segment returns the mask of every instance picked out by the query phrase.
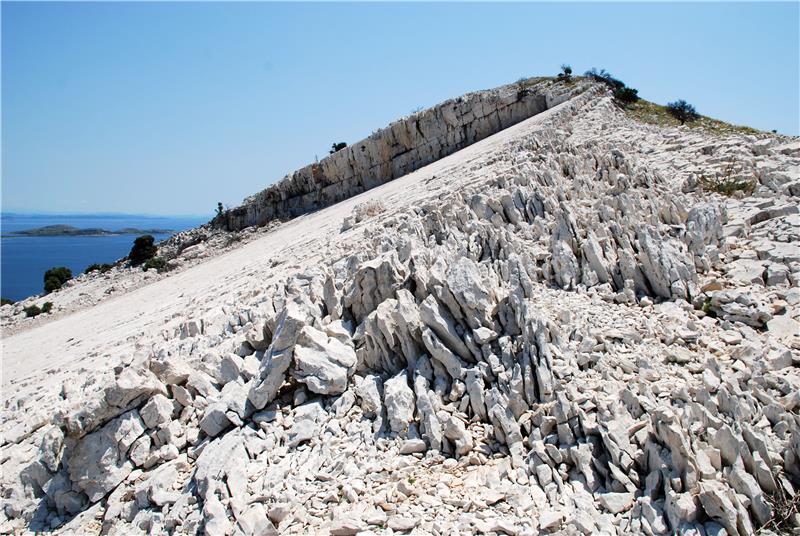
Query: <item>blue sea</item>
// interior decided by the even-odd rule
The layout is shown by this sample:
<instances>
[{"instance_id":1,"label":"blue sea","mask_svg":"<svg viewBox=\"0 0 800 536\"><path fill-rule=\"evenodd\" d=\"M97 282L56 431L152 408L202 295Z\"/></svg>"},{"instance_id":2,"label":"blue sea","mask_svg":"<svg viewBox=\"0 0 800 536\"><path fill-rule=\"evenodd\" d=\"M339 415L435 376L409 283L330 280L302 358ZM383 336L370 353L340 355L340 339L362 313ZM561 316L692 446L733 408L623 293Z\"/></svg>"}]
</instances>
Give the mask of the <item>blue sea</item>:
<instances>
[{"instance_id":1,"label":"blue sea","mask_svg":"<svg viewBox=\"0 0 800 536\"><path fill-rule=\"evenodd\" d=\"M82 273L92 263L112 263L128 255L136 235L98 236L61 236L49 237L5 236L9 233L51 225L63 224L81 228L99 228L112 231L124 228L151 229L168 229L176 232L195 227L209 221L210 217L160 217L125 215L37 215L4 213L0 218L2 235L0 251L1 279L1 296L16 301L43 292L43 274L49 267L64 266L70 268L74 276ZM159 234L155 236L157 242L168 238L171 234Z\"/></svg>"}]
</instances>

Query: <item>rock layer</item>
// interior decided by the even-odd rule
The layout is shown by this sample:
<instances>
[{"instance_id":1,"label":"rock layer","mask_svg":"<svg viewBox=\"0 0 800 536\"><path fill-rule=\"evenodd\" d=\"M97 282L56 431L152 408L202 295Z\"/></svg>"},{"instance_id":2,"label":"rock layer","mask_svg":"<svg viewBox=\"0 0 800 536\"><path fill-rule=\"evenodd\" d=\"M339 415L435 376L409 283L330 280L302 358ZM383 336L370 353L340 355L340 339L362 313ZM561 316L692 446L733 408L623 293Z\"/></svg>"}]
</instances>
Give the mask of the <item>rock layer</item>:
<instances>
[{"instance_id":1,"label":"rock layer","mask_svg":"<svg viewBox=\"0 0 800 536\"><path fill-rule=\"evenodd\" d=\"M569 99L585 89L584 83L572 87L560 84L552 85L531 80L490 90L469 93L399 120L365 138L315 163L289 174L274 185L244 200L242 204L214 220L214 224L233 232L254 225L261 226L272 220L290 218L337 202L411 172Z\"/></svg>"}]
</instances>

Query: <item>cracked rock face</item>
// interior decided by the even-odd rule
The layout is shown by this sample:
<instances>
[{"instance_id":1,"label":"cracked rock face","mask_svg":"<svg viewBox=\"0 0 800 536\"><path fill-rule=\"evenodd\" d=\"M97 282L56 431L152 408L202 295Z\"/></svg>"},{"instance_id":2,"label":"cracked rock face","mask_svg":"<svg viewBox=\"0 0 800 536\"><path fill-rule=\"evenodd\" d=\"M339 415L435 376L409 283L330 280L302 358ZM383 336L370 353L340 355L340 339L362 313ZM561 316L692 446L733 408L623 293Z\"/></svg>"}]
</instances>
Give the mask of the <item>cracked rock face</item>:
<instances>
[{"instance_id":1,"label":"cracked rock face","mask_svg":"<svg viewBox=\"0 0 800 536\"><path fill-rule=\"evenodd\" d=\"M800 268L797 199L791 170L800 164L797 141L775 136L732 135L721 139L703 131L640 125L622 113L600 87L591 86L553 109L415 174L378 188L381 210L359 212L346 226L289 250L267 268L193 302L191 315L179 315L136 340L136 350L117 368L71 376L81 388L8 399L3 413L1 529L90 533L251 534L363 533L468 534L747 534L795 530L800 518L783 507L800 488ZM751 197L726 198L696 188L697 176L723 168L734 159L759 183ZM461 119L444 106L428 119L444 134Z\"/></svg>"}]
</instances>

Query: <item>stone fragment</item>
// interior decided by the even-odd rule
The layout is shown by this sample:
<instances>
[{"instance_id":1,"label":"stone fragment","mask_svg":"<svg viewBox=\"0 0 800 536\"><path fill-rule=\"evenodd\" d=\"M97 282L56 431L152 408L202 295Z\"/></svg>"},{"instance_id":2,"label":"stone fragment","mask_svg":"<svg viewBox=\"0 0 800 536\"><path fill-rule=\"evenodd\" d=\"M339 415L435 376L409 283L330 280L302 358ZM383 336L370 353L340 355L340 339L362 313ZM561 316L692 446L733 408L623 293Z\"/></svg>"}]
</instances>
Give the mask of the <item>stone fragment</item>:
<instances>
[{"instance_id":1,"label":"stone fragment","mask_svg":"<svg viewBox=\"0 0 800 536\"><path fill-rule=\"evenodd\" d=\"M51 426L43 436L39 449L40 460L49 471L54 472L58 470L64 450L64 435L62 430L55 426Z\"/></svg>"},{"instance_id":2,"label":"stone fragment","mask_svg":"<svg viewBox=\"0 0 800 536\"><path fill-rule=\"evenodd\" d=\"M68 462L69 474L75 488L86 493L91 502L96 502L120 483L133 469L133 465L127 458L128 449L146 429L137 410L131 410L110 422L98 431L87 435L77 444Z\"/></svg>"},{"instance_id":3,"label":"stone fragment","mask_svg":"<svg viewBox=\"0 0 800 536\"><path fill-rule=\"evenodd\" d=\"M463 422L454 415L444 421L444 433L446 437L454 442L455 446L455 452L458 457L464 456L472 450L473 446L472 436L466 429Z\"/></svg>"},{"instance_id":4,"label":"stone fragment","mask_svg":"<svg viewBox=\"0 0 800 536\"><path fill-rule=\"evenodd\" d=\"M353 536L366 529L366 524L359 519L348 517L337 519L331 523L330 530L331 536Z\"/></svg>"},{"instance_id":5,"label":"stone fragment","mask_svg":"<svg viewBox=\"0 0 800 536\"><path fill-rule=\"evenodd\" d=\"M236 477L249 460L241 433L234 431L214 440L206 446L195 462L195 470L193 478L201 497L206 498L215 494L216 490L226 485L229 478Z\"/></svg>"},{"instance_id":6,"label":"stone fragment","mask_svg":"<svg viewBox=\"0 0 800 536\"><path fill-rule=\"evenodd\" d=\"M737 512L735 507L728 496L727 488L721 483L714 480L710 482L700 482L700 489L699 498L704 510L708 516L722 525L728 533L734 535L739 534L737 526Z\"/></svg>"},{"instance_id":7,"label":"stone fragment","mask_svg":"<svg viewBox=\"0 0 800 536\"><path fill-rule=\"evenodd\" d=\"M174 407L172 401L162 394L156 394L141 408L140 413L141 418L147 428L155 428L159 425L170 421Z\"/></svg>"},{"instance_id":8,"label":"stone fragment","mask_svg":"<svg viewBox=\"0 0 800 536\"><path fill-rule=\"evenodd\" d=\"M597 499L600 505L606 510L614 514L617 514L626 511L632 507L634 503L634 497L632 493L602 493L597 495Z\"/></svg>"},{"instance_id":9,"label":"stone fragment","mask_svg":"<svg viewBox=\"0 0 800 536\"><path fill-rule=\"evenodd\" d=\"M328 337L326 333L309 326L304 326L299 334L294 349L294 367L292 374L298 381L305 383L312 392L328 395L343 393L347 387L348 378L353 372L356 362L356 354L352 347L347 345L336 339Z\"/></svg>"},{"instance_id":10,"label":"stone fragment","mask_svg":"<svg viewBox=\"0 0 800 536\"><path fill-rule=\"evenodd\" d=\"M356 394L360 400L360 406L365 415L369 417L380 417L383 409L383 383L379 377L375 375L366 375L363 379L356 383L355 390Z\"/></svg>"},{"instance_id":11,"label":"stone fragment","mask_svg":"<svg viewBox=\"0 0 800 536\"><path fill-rule=\"evenodd\" d=\"M401 445L399 450L399 454L404 455L408 454L421 453L427 451L427 446L424 440L420 439L406 439Z\"/></svg>"},{"instance_id":12,"label":"stone fragment","mask_svg":"<svg viewBox=\"0 0 800 536\"><path fill-rule=\"evenodd\" d=\"M402 435L406 433L409 425L412 421L415 408L414 395L408 384L406 371L402 371L391 378L384 383L384 402L386 409L390 429L394 432Z\"/></svg>"},{"instance_id":13,"label":"stone fragment","mask_svg":"<svg viewBox=\"0 0 800 536\"><path fill-rule=\"evenodd\" d=\"M225 402L215 402L206 407L202 418L199 423L200 429L210 437L214 437L218 435L232 424L227 415L228 407Z\"/></svg>"},{"instance_id":14,"label":"stone fragment","mask_svg":"<svg viewBox=\"0 0 800 536\"><path fill-rule=\"evenodd\" d=\"M419 306L419 312L421 321L445 344L450 351L454 353L462 359L469 360L471 355L470 351L455 329L455 321L450 313L443 307L440 304L433 295L429 295Z\"/></svg>"},{"instance_id":15,"label":"stone fragment","mask_svg":"<svg viewBox=\"0 0 800 536\"><path fill-rule=\"evenodd\" d=\"M273 400L286 377L286 373L292 361L294 346L300 333L305 326L310 323L310 316L300 304L290 300L286 305L280 315L276 325L275 334L262 362L261 369L248 394L248 398L257 410L263 409L267 404Z\"/></svg>"}]
</instances>

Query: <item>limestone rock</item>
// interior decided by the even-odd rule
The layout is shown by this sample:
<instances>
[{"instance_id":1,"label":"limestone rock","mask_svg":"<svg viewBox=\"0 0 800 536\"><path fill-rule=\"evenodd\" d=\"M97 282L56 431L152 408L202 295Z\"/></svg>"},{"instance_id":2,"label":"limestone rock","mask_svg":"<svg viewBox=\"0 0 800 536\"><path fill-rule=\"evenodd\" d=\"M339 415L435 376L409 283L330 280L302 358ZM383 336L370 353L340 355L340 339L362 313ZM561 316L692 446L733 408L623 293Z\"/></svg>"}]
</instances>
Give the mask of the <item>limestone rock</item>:
<instances>
[{"instance_id":1,"label":"limestone rock","mask_svg":"<svg viewBox=\"0 0 800 536\"><path fill-rule=\"evenodd\" d=\"M133 465L127 458L128 449L146 429L137 410L132 410L116 418L97 431L87 435L77 444L68 462L69 474L75 488L85 492L91 502L96 502L123 480L133 470Z\"/></svg>"},{"instance_id":2,"label":"limestone rock","mask_svg":"<svg viewBox=\"0 0 800 536\"><path fill-rule=\"evenodd\" d=\"M399 434L405 434L413 418L415 408L414 395L408 384L406 372L402 371L384 383L384 402L386 409L389 426L392 431Z\"/></svg>"},{"instance_id":3,"label":"limestone rock","mask_svg":"<svg viewBox=\"0 0 800 536\"><path fill-rule=\"evenodd\" d=\"M305 326L298 336L294 351L294 368L291 374L299 381L306 384L311 391L322 394L339 394L345 391L349 376L354 370L356 362L356 355L353 348L334 338L330 338L323 332L309 326Z\"/></svg>"}]
</instances>

